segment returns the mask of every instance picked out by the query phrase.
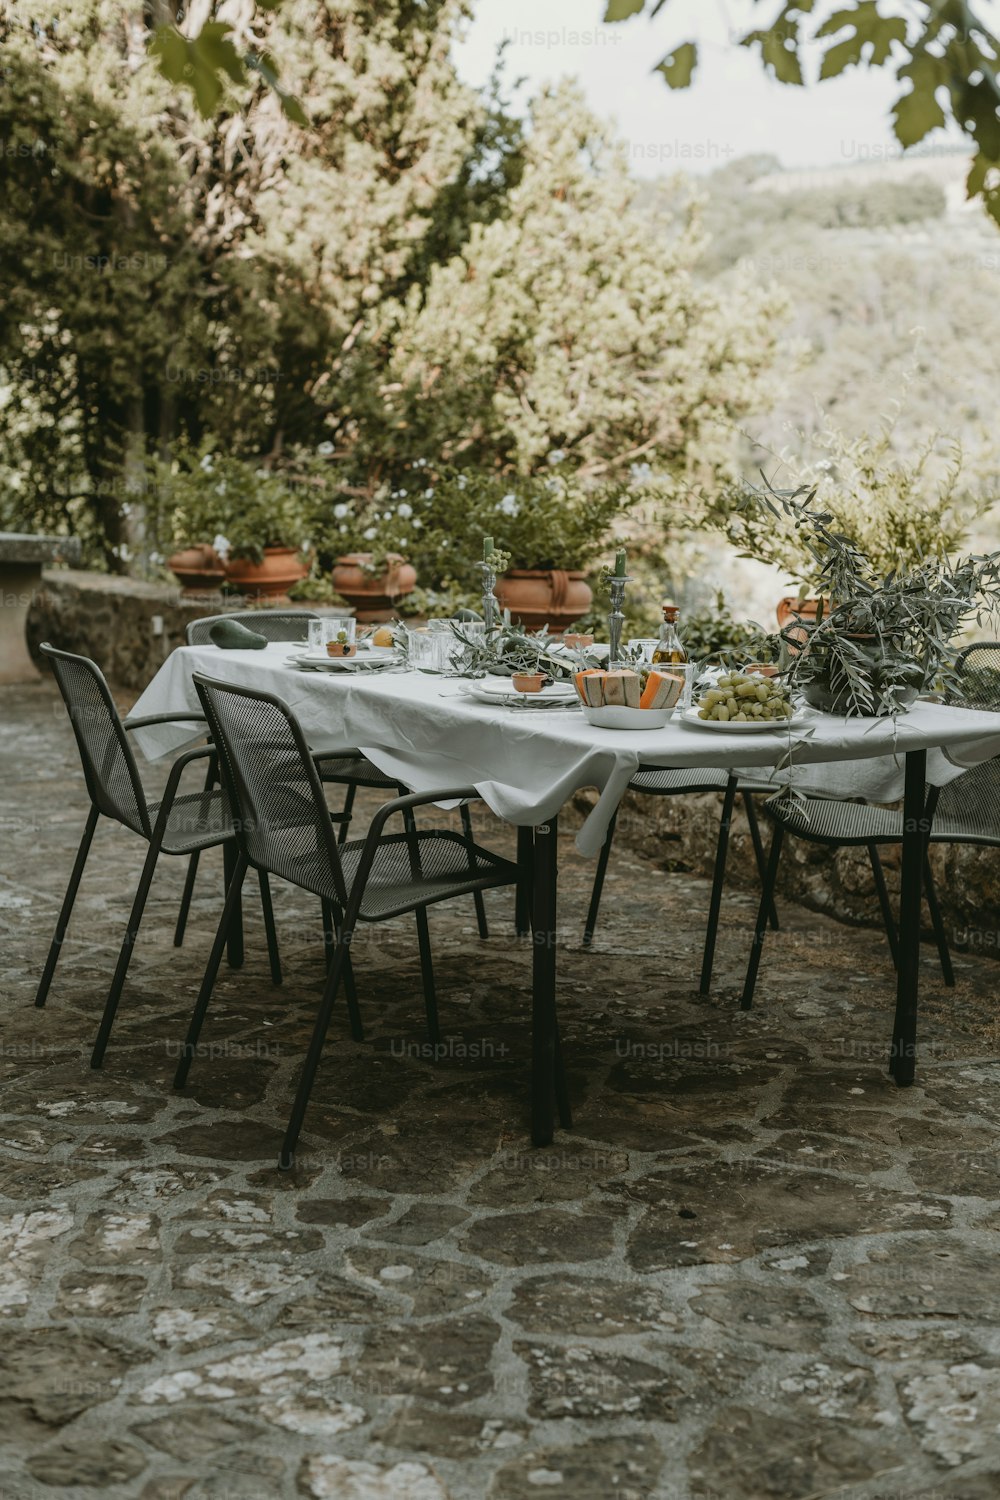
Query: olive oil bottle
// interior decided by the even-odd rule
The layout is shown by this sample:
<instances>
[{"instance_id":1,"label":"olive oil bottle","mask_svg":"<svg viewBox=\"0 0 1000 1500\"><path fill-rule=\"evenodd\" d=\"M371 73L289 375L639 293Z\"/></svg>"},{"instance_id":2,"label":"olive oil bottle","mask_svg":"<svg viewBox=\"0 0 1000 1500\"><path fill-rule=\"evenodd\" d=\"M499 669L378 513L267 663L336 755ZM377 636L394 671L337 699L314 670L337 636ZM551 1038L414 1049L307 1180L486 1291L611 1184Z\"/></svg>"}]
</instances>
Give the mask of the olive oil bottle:
<instances>
[{"instance_id":1,"label":"olive oil bottle","mask_svg":"<svg viewBox=\"0 0 1000 1500\"><path fill-rule=\"evenodd\" d=\"M664 620L660 626L658 642L652 654L652 664L664 666L687 664L688 657L678 634L677 625L679 610L676 606L665 603L662 607Z\"/></svg>"}]
</instances>

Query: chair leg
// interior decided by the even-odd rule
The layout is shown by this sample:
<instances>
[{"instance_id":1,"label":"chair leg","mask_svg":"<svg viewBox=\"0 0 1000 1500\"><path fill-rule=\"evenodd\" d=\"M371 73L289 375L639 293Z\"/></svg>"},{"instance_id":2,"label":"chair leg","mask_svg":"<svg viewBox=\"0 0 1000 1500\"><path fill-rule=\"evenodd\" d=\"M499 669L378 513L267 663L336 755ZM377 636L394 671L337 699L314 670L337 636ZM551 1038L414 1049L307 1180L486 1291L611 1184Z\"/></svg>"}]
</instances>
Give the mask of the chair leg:
<instances>
[{"instance_id":1,"label":"chair leg","mask_svg":"<svg viewBox=\"0 0 1000 1500\"><path fill-rule=\"evenodd\" d=\"M106 1002L91 1058L91 1068L97 1069L101 1068L122 992L160 850L159 843L154 841L150 843L133 904L115 972Z\"/></svg>"},{"instance_id":2,"label":"chair leg","mask_svg":"<svg viewBox=\"0 0 1000 1500\"><path fill-rule=\"evenodd\" d=\"M530 936L531 886L531 875L533 855L532 827L517 826L517 857L518 877L515 889L515 930L518 937Z\"/></svg>"},{"instance_id":3,"label":"chair leg","mask_svg":"<svg viewBox=\"0 0 1000 1500\"><path fill-rule=\"evenodd\" d=\"M616 810L609 823L605 840L600 852L583 935L583 947L589 947L592 942L602 896L604 883L616 827L618 814Z\"/></svg>"},{"instance_id":4,"label":"chair leg","mask_svg":"<svg viewBox=\"0 0 1000 1500\"><path fill-rule=\"evenodd\" d=\"M705 940L699 990L702 995L707 995L710 989L727 859L729 837L733 809L738 782L734 776L730 775L724 795L717 845L713 882ZM774 903L769 896L768 909Z\"/></svg>"},{"instance_id":5,"label":"chair leg","mask_svg":"<svg viewBox=\"0 0 1000 1500\"><path fill-rule=\"evenodd\" d=\"M882 917L889 945L894 967L898 967L898 939L895 920L891 908L883 868L876 843L869 843L867 847Z\"/></svg>"},{"instance_id":6,"label":"chair leg","mask_svg":"<svg viewBox=\"0 0 1000 1500\"><path fill-rule=\"evenodd\" d=\"M182 946L199 865L200 851L194 850L189 858L182 897L174 933L174 946ZM209 757L204 788L206 794L211 792L215 784L218 769L216 756Z\"/></svg>"},{"instance_id":7,"label":"chair leg","mask_svg":"<svg viewBox=\"0 0 1000 1500\"><path fill-rule=\"evenodd\" d=\"M337 839L338 845L343 845L347 840L350 824L353 814L353 809L357 788L356 784L352 782L347 785L344 804Z\"/></svg>"},{"instance_id":8,"label":"chair leg","mask_svg":"<svg viewBox=\"0 0 1000 1500\"><path fill-rule=\"evenodd\" d=\"M474 869L475 851L474 835L472 825L470 811L467 803L462 803L460 807L460 813L465 841L469 850L470 860L470 868ZM474 899L479 937L484 940L489 937L489 933L482 891L475 891Z\"/></svg>"},{"instance_id":9,"label":"chair leg","mask_svg":"<svg viewBox=\"0 0 1000 1500\"><path fill-rule=\"evenodd\" d=\"M248 864L245 854L239 852L217 931L176 1071L173 1084L174 1089L184 1088L221 963L230 925L237 907Z\"/></svg>"},{"instance_id":10,"label":"chair leg","mask_svg":"<svg viewBox=\"0 0 1000 1500\"><path fill-rule=\"evenodd\" d=\"M777 876L784 833L781 823L775 824L766 872L741 1002L741 1009L749 1010L752 1004L767 925L768 904L773 897Z\"/></svg>"},{"instance_id":11,"label":"chair leg","mask_svg":"<svg viewBox=\"0 0 1000 1500\"><path fill-rule=\"evenodd\" d=\"M282 985L283 977L268 876L264 870L258 870L258 876L261 902L272 982L276 985Z\"/></svg>"},{"instance_id":12,"label":"chair leg","mask_svg":"<svg viewBox=\"0 0 1000 1500\"><path fill-rule=\"evenodd\" d=\"M925 855L924 866L924 874L925 894L939 956L944 982L947 987L954 987L955 980L946 933L938 900L929 858Z\"/></svg>"},{"instance_id":13,"label":"chair leg","mask_svg":"<svg viewBox=\"0 0 1000 1500\"><path fill-rule=\"evenodd\" d=\"M96 806L92 804L83 832L46 961L33 1004L40 1008L44 1006L59 956L89 853L95 829L100 815Z\"/></svg>"},{"instance_id":14,"label":"chair leg","mask_svg":"<svg viewBox=\"0 0 1000 1500\"><path fill-rule=\"evenodd\" d=\"M227 956L230 967L238 969L242 967L244 960L244 940L241 896L238 891L232 920L228 933ZM235 846L229 841L223 844L224 877L227 894L238 859Z\"/></svg>"},{"instance_id":15,"label":"chair leg","mask_svg":"<svg viewBox=\"0 0 1000 1500\"><path fill-rule=\"evenodd\" d=\"M280 1170L289 1170L294 1166L295 1152L322 1052L343 970L349 955L349 936L345 934L339 942L326 984L281 1150L278 1164Z\"/></svg>"},{"instance_id":16,"label":"chair leg","mask_svg":"<svg viewBox=\"0 0 1000 1500\"><path fill-rule=\"evenodd\" d=\"M742 795L760 880L764 881L766 870L766 857L752 793L744 791ZM779 922L775 904L772 898L768 916L769 924L774 931L779 930Z\"/></svg>"},{"instance_id":17,"label":"chair leg","mask_svg":"<svg viewBox=\"0 0 1000 1500\"><path fill-rule=\"evenodd\" d=\"M415 911L427 1027L430 1041L436 1046L440 1040L440 1032L427 911L426 907L418 907Z\"/></svg>"},{"instance_id":18,"label":"chair leg","mask_svg":"<svg viewBox=\"0 0 1000 1500\"><path fill-rule=\"evenodd\" d=\"M343 962L343 972L348 1013L352 1039L358 1042L364 1042L364 1036L350 951L348 946ZM332 903L324 900L322 904L324 923L324 939L327 974L329 975L337 950L337 944L341 937L341 926L336 917Z\"/></svg>"}]
</instances>

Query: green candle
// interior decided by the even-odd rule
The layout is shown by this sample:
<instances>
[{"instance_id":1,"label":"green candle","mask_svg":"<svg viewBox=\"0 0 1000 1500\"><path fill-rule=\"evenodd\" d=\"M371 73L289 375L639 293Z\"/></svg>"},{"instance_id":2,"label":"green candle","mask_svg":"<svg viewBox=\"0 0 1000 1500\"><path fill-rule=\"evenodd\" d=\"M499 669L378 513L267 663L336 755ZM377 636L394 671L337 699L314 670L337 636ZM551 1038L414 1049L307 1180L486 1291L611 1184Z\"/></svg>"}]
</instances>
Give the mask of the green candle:
<instances>
[{"instance_id":1,"label":"green candle","mask_svg":"<svg viewBox=\"0 0 1000 1500\"><path fill-rule=\"evenodd\" d=\"M485 536L483 546L483 560L487 562L494 550L493 537Z\"/></svg>"},{"instance_id":2,"label":"green candle","mask_svg":"<svg viewBox=\"0 0 1000 1500\"><path fill-rule=\"evenodd\" d=\"M615 565L615 577L622 578L626 576L626 551L623 547L617 550Z\"/></svg>"}]
</instances>

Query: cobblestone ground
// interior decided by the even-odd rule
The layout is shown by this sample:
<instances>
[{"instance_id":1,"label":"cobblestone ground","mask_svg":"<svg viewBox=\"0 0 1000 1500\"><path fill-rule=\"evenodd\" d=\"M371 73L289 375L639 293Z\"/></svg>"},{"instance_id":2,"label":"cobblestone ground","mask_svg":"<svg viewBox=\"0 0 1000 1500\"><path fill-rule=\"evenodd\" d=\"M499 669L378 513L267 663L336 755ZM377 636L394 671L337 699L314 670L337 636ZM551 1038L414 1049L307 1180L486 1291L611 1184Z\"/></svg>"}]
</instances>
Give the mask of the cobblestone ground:
<instances>
[{"instance_id":1,"label":"cobblestone ground","mask_svg":"<svg viewBox=\"0 0 1000 1500\"><path fill-rule=\"evenodd\" d=\"M567 826L561 886L561 1011L577 1123L544 1152L526 1147L530 945L513 940L509 893L487 897L492 937L478 941L470 902L431 913L448 1053L425 1056L413 926L400 920L357 950L367 1042L356 1046L337 1017L294 1176L276 1172L275 1153L323 973L313 911L295 892L275 893L287 979L279 990L268 979L259 914L248 900L246 968L224 973L187 1092L171 1092L173 1062L218 912L219 856L208 858L184 949L170 946L183 865L167 860L155 887L104 1072L91 1072L87 1056L143 850L131 834L103 829L46 1011L30 1004L87 804L67 723L51 686L1 692L3 993L0 1316L0 1493L4 1500L65 1494L244 1500L299 1495L354 1500L717 1500L824 1496L982 1500L1000 1494L1000 1319L996 967L961 957L957 990L946 994L928 953L918 1086L899 1093L885 1075L892 983L882 939L792 908L766 952L757 1010L735 1009L751 899L728 901L712 999L693 988L708 885L617 851L596 951L582 952L578 936L592 867L575 856ZM486 826L497 847L510 846L508 830Z\"/></svg>"}]
</instances>

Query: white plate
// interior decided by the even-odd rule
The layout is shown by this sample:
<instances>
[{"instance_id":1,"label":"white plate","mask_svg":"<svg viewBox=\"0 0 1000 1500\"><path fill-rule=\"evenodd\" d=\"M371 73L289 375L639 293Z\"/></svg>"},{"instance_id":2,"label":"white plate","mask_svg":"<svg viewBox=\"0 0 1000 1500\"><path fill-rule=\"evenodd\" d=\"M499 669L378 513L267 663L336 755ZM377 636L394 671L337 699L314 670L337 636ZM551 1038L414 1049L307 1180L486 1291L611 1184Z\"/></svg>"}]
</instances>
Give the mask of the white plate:
<instances>
[{"instance_id":1,"label":"white plate","mask_svg":"<svg viewBox=\"0 0 1000 1500\"><path fill-rule=\"evenodd\" d=\"M588 722L596 727L625 730L652 730L664 728L674 710L668 709L639 709L617 705L613 706L596 707L584 705L583 712Z\"/></svg>"},{"instance_id":2,"label":"white plate","mask_svg":"<svg viewBox=\"0 0 1000 1500\"><path fill-rule=\"evenodd\" d=\"M711 731L735 733L771 732L776 733L788 728L795 727L803 722L807 716L804 711L798 710L789 718L779 721L764 721L756 720L744 722L706 720L700 719L698 709L693 707L684 711L680 716L682 721L697 728Z\"/></svg>"},{"instance_id":3,"label":"white plate","mask_svg":"<svg viewBox=\"0 0 1000 1500\"><path fill-rule=\"evenodd\" d=\"M542 688L539 692L527 693L514 689L510 678L489 677L467 681L464 687L466 694L485 702L500 702L521 701L528 702L575 701L578 697L573 683L555 683Z\"/></svg>"},{"instance_id":4,"label":"white plate","mask_svg":"<svg viewBox=\"0 0 1000 1500\"><path fill-rule=\"evenodd\" d=\"M304 652L289 657L287 663L313 670L341 672L368 672L382 670L394 664L396 660L394 655L384 654L335 658L328 656L324 651L323 655Z\"/></svg>"}]
</instances>

